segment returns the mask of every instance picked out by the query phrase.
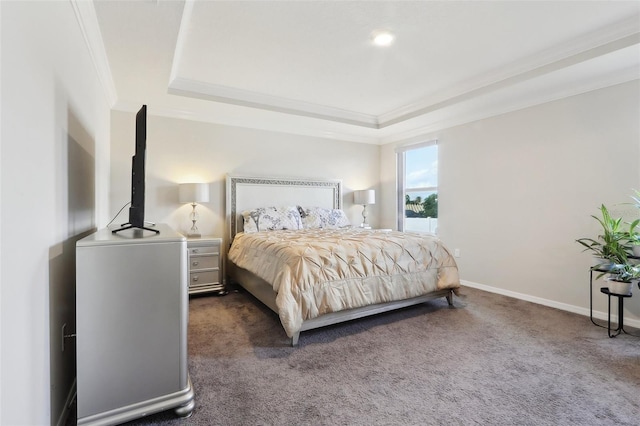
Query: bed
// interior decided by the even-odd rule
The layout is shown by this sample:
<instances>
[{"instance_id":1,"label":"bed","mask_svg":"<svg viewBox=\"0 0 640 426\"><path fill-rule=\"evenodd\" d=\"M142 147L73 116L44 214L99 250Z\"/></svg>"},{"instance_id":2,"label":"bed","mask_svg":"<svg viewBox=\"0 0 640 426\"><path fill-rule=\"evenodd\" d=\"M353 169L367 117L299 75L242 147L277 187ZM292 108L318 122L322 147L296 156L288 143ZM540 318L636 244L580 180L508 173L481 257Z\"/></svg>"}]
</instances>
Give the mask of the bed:
<instances>
[{"instance_id":1,"label":"bed","mask_svg":"<svg viewBox=\"0 0 640 426\"><path fill-rule=\"evenodd\" d=\"M342 210L342 185L340 180L324 180L234 176L228 175L227 179L226 204L230 246L227 256L226 273L230 281L238 284L276 313L293 346L298 344L300 332L409 306L442 297L452 306L454 293L460 287L457 267L452 255L437 237L386 230L368 230L350 226Z\"/></svg>"}]
</instances>

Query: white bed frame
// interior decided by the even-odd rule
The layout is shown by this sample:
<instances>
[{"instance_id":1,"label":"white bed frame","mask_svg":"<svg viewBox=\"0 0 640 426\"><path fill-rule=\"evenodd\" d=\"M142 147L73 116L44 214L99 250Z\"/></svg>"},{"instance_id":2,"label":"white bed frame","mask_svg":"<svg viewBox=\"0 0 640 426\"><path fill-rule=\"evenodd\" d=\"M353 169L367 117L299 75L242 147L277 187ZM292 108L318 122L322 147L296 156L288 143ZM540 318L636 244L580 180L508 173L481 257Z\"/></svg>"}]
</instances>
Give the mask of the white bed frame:
<instances>
[{"instance_id":1,"label":"white bed frame","mask_svg":"<svg viewBox=\"0 0 640 426\"><path fill-rule=\"evenodd\" d=\"M229 226L229 242L231 243L236 233L241 232L243 223L242 212L260 207L272 206L303 205L330 208L342 208L342 184L340 180L307 179L239 176L228 175L226 183L226 219ZM304 331L398 309L445 296L448 302L452 306L452 290L446 289L436 291L426 295L404 300L372 305L323 315L317 318L304 321L300 331ZM237 283L277 314L276 294L270 284L248 271L228 261L226 267L227 274L230 280ZM292 336L292 346L298 345L299 332Z\"/></svg>"}]
</instances>

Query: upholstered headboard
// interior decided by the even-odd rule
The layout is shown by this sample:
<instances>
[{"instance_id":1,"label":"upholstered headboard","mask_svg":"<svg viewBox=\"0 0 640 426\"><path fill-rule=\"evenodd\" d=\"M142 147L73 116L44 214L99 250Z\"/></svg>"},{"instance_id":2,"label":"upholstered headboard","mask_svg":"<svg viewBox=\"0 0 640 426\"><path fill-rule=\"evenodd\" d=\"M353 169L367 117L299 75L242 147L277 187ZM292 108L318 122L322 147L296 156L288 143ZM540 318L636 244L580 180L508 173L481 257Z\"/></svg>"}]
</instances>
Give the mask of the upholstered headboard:
<instances>
[{"instance_id":1,"label":"upholstered headboard","mask_svg":"<svg viewBox=\"0 0 640 426\"><path fill-rule=\"evenodd\" d=\"M230 236L229 243L233 241L235 234L242 231L243 224L242 212L260 207L297 205L306 206L313 206L337 209L342 206L342 182L338 180L295 178L261 177L254 177L227 175L226 184L226 220L229 227Z\"/></svg>"}]
</instances>

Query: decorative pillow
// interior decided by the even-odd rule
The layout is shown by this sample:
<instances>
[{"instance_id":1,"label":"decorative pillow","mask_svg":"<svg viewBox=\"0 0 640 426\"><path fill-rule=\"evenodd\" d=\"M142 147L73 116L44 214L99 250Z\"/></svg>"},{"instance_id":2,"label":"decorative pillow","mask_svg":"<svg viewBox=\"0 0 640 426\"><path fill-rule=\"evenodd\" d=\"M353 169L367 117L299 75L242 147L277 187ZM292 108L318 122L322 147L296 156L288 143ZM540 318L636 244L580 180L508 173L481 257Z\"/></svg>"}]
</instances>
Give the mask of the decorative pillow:
<instances>
[{"instance_id":1,"label":"decorative pillow","mask_svg":"<svg viewBox=\"0 0 640 426\"><path fill-rule=\"evenodd\" d=\"M285 207L264 207L249 211L243 211L244 225L243 232L248 233L262 231L291 229L295 230L302 229L302 221L296 207L290 206Z\"/></svg>"},{"instance_id":2,"label":"decorative pillow","mask_svg":"<svg viewBox=\"0 0 640 426\"><path fill-rule=\"evenodd\" d=\"M298 207L302 221L303 229L317 229L321 228L328 229L333 229L351 226L350 222L343 211L340 209L331 209L316 207L312 207L304 209L299 206Z\"/></svg>"}]
</instances>

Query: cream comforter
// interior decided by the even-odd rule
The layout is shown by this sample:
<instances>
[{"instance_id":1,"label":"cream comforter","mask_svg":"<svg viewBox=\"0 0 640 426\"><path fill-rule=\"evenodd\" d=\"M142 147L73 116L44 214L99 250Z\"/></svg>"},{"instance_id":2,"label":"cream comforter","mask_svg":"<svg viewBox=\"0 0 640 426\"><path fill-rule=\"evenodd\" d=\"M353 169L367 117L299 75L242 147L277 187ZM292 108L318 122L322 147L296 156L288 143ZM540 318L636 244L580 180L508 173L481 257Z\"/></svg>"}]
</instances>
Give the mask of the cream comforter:
<instances>
[{"instance_id":1,"label":"cream comforter","mask_svg":"<svg viewBox=\"0 0 640 426\"><path fill-rule=\"evenodd\" d=\"M460 287L456 262L437 237L389 231L366 230L353 228L334 230L286 230L236 234L227 258L241 268L248 270L271 284L277 293L276 302L282 324L288 336L292 336L300 330L303 321L328 313L374 304L405 299L423 295L440 289Z\"/></svg>"}]
</instances>

